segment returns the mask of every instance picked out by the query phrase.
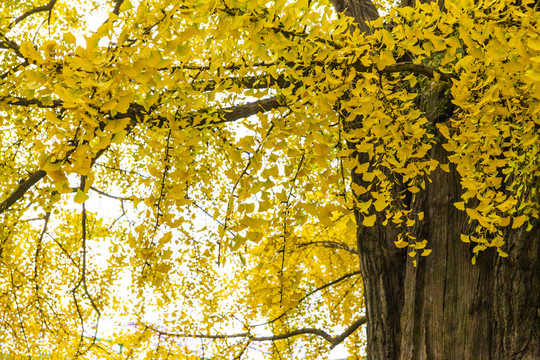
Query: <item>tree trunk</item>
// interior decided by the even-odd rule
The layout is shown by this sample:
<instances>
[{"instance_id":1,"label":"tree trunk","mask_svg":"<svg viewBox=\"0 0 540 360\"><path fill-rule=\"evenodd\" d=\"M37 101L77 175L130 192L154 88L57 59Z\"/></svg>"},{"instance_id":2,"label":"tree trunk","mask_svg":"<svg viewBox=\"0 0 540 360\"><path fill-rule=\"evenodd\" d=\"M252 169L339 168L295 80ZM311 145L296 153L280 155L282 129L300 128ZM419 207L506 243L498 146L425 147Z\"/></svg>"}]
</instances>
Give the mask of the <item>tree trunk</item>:
<instances>
[{"instance_id":1,"label":"tree trunk","mask_svg":"<svg viewBox=\"0 0 540 360\"><path fill-rule=\"evenodd\" d=\"M451 165L449 174L437 168L423 192L417 194L414 206L415 212L423 211L426 217L415 230L416 238L428 240L432 253L426 257L420 257L415 268L405 249L398 249L394 244L398 233L397 229L382 226L383 215L379 213L375 227L362 227L362 215L356 214L358 226L357 240L364 286L367 317L367 359L409 359L422 360L472 359L477 360L540 359L540 221L536 220L531 231L526 232L523 228L506 231L504 250L509 257L502 258L491 248L479 254L476 264L472 265L472 247L460 240L460 235L471 233L473 228L466 213L455 208L454 203L460 201L461 188L459 174ZM337 10L355 18L358 29L368 32L365 22L378 17L370 0L331 0ZM447 163L445 151L439 144L432 149L431 158ZM353 174L353 182L366 187L359 174ZM402 0L404 5L413 5L415 0ZM437 0L440 7L444 7L444 0ZM370 159L359 159L362 164Z\"/></svg>"},{"instance_id":2,"label":"tree trunk","mask_svg":"<svg viewBox=\"0 0 540 360\"><path fill-rule=\"evenodd\" d=\"M358 246L364 283L367 311L367 345L368 359L476 359L540 359L540 228L537 221L532 230L517 229L507 232L505 250L510 256L503 258L490 248L480 254L475 265L471 262L472 248L460 240L460 235L469 233L472 227L465 212L457 210L452 203L460 201L461 186L458 173L452 167L449 174L438 169L415 204L415 211L424 211L425 218L416 232L418 239L427 239L433 252L428 257L420 257L416 268L404 249L397 249L393 243L396 239L396 231L382 227L380 217L373 228L358 227ZM437 146L432 152L431 157L441 161L445 156L443 147ZM362 184L360 176L355 174L353 181Z\"/></svg>"}]
</instances>

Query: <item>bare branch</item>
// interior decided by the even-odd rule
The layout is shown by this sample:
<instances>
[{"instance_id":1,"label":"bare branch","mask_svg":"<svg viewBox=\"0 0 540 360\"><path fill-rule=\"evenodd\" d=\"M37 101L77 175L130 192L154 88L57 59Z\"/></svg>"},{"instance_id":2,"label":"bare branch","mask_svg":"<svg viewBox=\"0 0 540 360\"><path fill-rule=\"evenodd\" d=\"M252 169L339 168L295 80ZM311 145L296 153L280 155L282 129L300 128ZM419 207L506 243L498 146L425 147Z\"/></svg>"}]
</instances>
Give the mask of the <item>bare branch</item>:
<instances>
[{"instance_id":1,"label":"bare branch","mask_svg":"<svg viewBox=\"0 0 540 360\"><path fill-rule=\"evenodd\" d=\"M38 240L34 257L34 279L36 282L35 288L37 294L39 291L39 286L37 282L38 276L38 260L42 247L43 238L47 230L47 228L51 212L49 210L47 213L46 211L44 218L43 218L45 222L44 223L42 231Z\"/></svg>"},{"instance_id":2,"label":"bare branch","mask_svg":"<svg viewBox=\"0 0 540 360\"><path fill-rule=\"evenodd\" d=\"M165 336L187 338L194 338L218 340L223 339L246 338L253 342L260 342L280 340L300 335L311 334L320 336L332 343L333 337L324 331L319 329L309 328L305 328L278 335L269 336L253 337L250 333L246 332L234 334L208 335L210 334L181 334L171 333L156 329L150 326L145 325L146 328L152 330L160 335Z\"/></svg>"},{"instance_id":3,"label":"bare branch","mask_svg":"<svg viewBox=\"0 0 540 360\"><path fill-rule=\"evenodd\" d=\"M236 356L235 357L233 360L240 360L245 351L249 346L251 342L248 340L245 345L241 350L239 354Z\"/></svg>"},{"instance_id":4,"label":"bare branch","mask_svg":"<svg viewBox=\"0 0 540 360\"><path fill-rule=\"evenodd\" d=\"M98 316L98 322L101 315L101 313L94 300L87 287L86 277L87 263L87 214L86 209L84 201L82 204L81 221L81 225L82 233L81 237L82 257L82 262L80 279L76 285L72 290L73 295L74 299L76 292L82 283L84 294L89 300L93 309L94 309ZM80 184L79 189L84 192L86 181L86 176L81 176Z\"/></svg>"},{"instance_id":5,"label":"bare branch","mask_svg":"<svg viewBox=\"0 0 540 360\"><path fill-rule=\"evenodd\" d=\"M154 230L158 229L160 217L162 214L161 204L165 196L165 185L170 169L169 156L169 152L171 148L170 142L172 133L170 128L167 137L167 142L165 150L165 158L162 160L165 165L164 170L162 175L161 184L160 194L158 200L156 204L156 222Z\"/></svg>"},{"instance_id":6,"label":"bare branch","mask_svg":"<svg viewBox=\"0 0 540 360\"><path fill-rule=\"evenodd\" d=\"M326 332L322 330L313 328L304 328L302 329L296 330L283 334L273 336L261 337L254 337L250 340L259 342L270 341L280 340L302 335L313 334L322 337L329 342L333 344L334 338Z\"/></svg>"}]
</instances>

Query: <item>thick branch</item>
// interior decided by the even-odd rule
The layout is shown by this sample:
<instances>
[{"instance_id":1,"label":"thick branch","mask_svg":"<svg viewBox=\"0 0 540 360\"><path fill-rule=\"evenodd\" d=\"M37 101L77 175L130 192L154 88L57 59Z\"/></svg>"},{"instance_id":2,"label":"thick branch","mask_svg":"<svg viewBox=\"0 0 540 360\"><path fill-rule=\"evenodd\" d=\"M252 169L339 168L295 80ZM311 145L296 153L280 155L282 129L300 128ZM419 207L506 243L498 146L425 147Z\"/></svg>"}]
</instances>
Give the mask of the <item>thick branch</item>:
<instances>
[{"instance_id":1,"label":"thick branch","mask_svg":"<svg viewBox=\"0 0 540 360\"><path fill-rule=\"evenodd\" d=\"M124 1L125 0L116 0L115 2L115 6L112 12L114 14L118 16L119 14L120 8Z\"/></svg>"},{"instance_id":2,"label":"thick branch","mask_svg":"<svg viewBox=\"0 0 540 360\"><path fill-rule=\"evenodd\" d=\"M180 128L210 126L229 122L255 115L260 112L266 112L278 108L281 104L275 96L270 98L264 99L249 103L220 109L213 113L211 109L203 109L182 114L178 119L180 123ZM113 118L118 119L129 117L135 121L147 114L146 110L140 105L132 103L129 109L125 114L118 114ZM157 116L151 120L152 126L162 127L170 121L165 116ZM198 119L199 121L195 123L195 118L202 114L206 114L217 119L214 120ZM183 119L188 123L181 124Z\"/></svg>"},{"instance_id":3,"label":"thick branch","mask_svg":"<svg viewBox=\"0 0 540 360\"><path fill-rule=\"evenodd\" d=\"M24 57L20 51L20 46L16 43L13 41L9 39L4 35L3 36L4 40L0 40L0 49L8 49L12 50L16 53L18 57L26 59L24 64L28 64L28 60Z\"/></svg>"},{"instance_id":4,"label":"thick branch","mask_svg":"<svg viewBox=\"0 0 540 360\"><path fill-rule=\"evenodd\" d=\"M46 173L44 170L39 170L34 173L26 180L20 184L18 188L5 200L0 204L0 214L2 213L10 207L17 201L24 196L26 192L44 177L45 177Z\"/></svg>"},{"instance_id":5,"label":"thick branch","mask_svg":"<svg viewBox=\"0 0 540 360\"><path fill-rule=\"evenodd\" d=\"M265 112L279 107L280 103L276 97L271 97L271 98L259 100L254 102L245 104L222 109L221 112L223 115L223 121L212 122L215 124L225 122L229 122L234 121L241 118L245 118L250 116L255 115L260 112Z\"/></svg>"},{"instance_id":6,"label":"thick branch","mask_svg":"<svg viewBox=\"0 0 540 360\"><path fill-rule=\"evenodd\" d=\"M457 79L457 76L453 74L447 74L436 70L427 66L420 64L415 64L411 62L403 62L390 65L379 71L379 73L385 74L390 73L409 71L413 73L420 74L424 75L430 78L435 78L435 73L439 74L440 78L445 81L449 82L453 79Z\"/></svg>"},{"instance_id":7,"label":"thick branch","mask_svg":"<svg viewBox=\"0 0 540 360\"><path fill-rule=\"evenodd\" d=\"M60 108L63 104L63 100L52 100L52 104L44 104L41 100L37 99L29 99L17 96L5 96L0 98L0 102L5 101L8 105L23 106L27 107L34 105L40 108Z\"/></svg>"},{"instance_id":8,"label":"thick branch","mask_svg":"<svg viewBox=\"0 0 540 360\"><path fill-rule=\"evenodd\" d=\"M220 120L196 124L190 123L189 125L194 126L213 125L232 121L254 115L261 111L264 112L278 107L280 102L274 97L260 100L250 103L222 109L217 112L220 114ZM32 187L46 175L46 171L40 170L34 173L25 181L5 200L0 205L0 214L9 208L18 200ZM39 107L61 107L63 103L61 100L54 100L52 105L46 105L36 99L27 99L19 97L9 97L12 99L9 103L13 105L25 106L36 105ZM140 105L136 104L132 104L126 114L118 114L114 118L122 118L129 117L133 120L129 127L134 126L136 120L144 114L144 108ZM106 149L101 149L92 160L92 164L101 156ZM163 117L158 117L159 125L168 120ZM203 111L193 112L192 117L196 114Z\"/></svg>"},{"instance_id":9,"label":"thick branch","mask_svg":"<svg viewBox=\"0 0 540 360\"><path fill-rule=\"evenodd\" d=\"M24 194L38 182L46 176L47 172L43 170L39 170L34 173L26 180L20 184L18 188L5 200L0 204L0 214L2 213L10 207L17 201L24 196ZM108 146L98 151L94 158L90 161L92 166L97 160L108 148ZM128 131L130 131L132 127L128 127Z\"/></svg>"},{"instance_id":10,"label":"thick branch","mask_svg":"<svg viewBox=\"0 0 540 360\"><path fill-rule=\"evenodd\" d=\"M361 326L367 322L367 320L365 316L358 318L353 324L352 324L340 335L335 337L332 342L331 349L337 346Z\"/></svg>"}]
</instances>

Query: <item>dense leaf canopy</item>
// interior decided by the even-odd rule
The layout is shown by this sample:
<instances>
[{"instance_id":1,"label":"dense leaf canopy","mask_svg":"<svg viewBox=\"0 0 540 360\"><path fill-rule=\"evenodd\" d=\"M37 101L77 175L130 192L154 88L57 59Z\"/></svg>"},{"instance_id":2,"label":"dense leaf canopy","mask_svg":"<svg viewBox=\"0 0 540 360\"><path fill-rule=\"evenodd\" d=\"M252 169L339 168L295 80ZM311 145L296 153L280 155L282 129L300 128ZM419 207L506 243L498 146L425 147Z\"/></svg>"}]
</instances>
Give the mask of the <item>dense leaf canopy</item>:
<instances>
[{"instance_id":1,"label":"dense leaf canopy","mask_svg":"<svg viewBox=\"0 0 540 360\"><path fill-rule=\"evenodd\" d=\"M27 355L51 354L56 358L199 358L205 356L228 359L263 352L270 358L302 356L320 358L341 341L355 354L362 349L363 299L356 245L356 229L380 221L400 228L395 244L411 255L411 266L434 250L428 240L414 237L414 228L425 216L413 206L434 170L456 167L464 190L456 207L467 213L476 230L455 240L471 243L472 262L488 247L496 248L500 256L506 256L504 230L529 226L539 215L540 41L538 12L528 4L512 5L505 1L450 1L443 12L436 4L397 8L385 3L378 4L382 16L365 26L351 25L349 17L338 17L328 3L312 1L172 0L47 1L3 1L0 5L0 214L0 352ZM431 157L430 150L441 143L448 156L443 163ZM350 181L351 173L361 174L365 187ZM108 324L129 321L137 326L109 328ZM362 223L355 224L353 212L358 211Z\"/></svg>"}]
</instances>

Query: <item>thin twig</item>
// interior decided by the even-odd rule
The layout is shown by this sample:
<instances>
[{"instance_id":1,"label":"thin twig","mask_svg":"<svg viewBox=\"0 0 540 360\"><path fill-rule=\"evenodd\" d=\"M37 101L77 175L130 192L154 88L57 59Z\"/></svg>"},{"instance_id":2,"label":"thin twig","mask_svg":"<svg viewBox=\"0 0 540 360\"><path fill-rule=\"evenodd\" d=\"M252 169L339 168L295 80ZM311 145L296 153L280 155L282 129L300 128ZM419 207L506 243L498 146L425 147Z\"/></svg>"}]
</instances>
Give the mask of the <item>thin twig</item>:
<instances>
[{"instance_id":1,"label":"thin twig","mask_svg":"<svg viewBox=\"0 0 540 360\"><path fill-rule=\"evenodd\" d=\"M122 197L111 195L103 191L91 186L89 189L103 196L113 199L121 201L133 201L133 198L126 197Z\"/></svg>"},{"instance_id":2,"label":"thin twig","mask_svg":"<svg viewBox=\"0 0 540 360\"><path fill-rule=\"evenodd\" d=\"M247 332L232 334L218 334L214 335L208 334L186 334L166 332L155 328L149 325L143 324L146 330L151 330L161 336L165 336L183 338L193 338L218 340L223 339L246 338L251 342L261 342L283 340L302 335L316 335L322 337L331 344L331 348L333 348L342 342L356 330L367 321L366 317L362 316L350 325L344 332L339 335L334 337L323 330L312 328L304 328L277 335L265 336L254 336Z\"/></svg>"},{"instance_id":3,"label":"thin twig","mask_svg":"<svg viewBox=\"0 0 540 360\"><path fill-rule=\"evenodd\" d=\"M351 273L346 274L339 278L334 280L311 291L298 300L298 304L299 304L307 299L311 296L319 291L323 290L328 287L335 285L351 277L356 275L360 275L361 273L360 271L356 271ZM289 312L285 311L278 316L264 323L258 324L251 327L257 327L259 326L271 324L279 320L285 316Z\"/></svg>"},{"instance_id":4,"label":"thin twig","mask_svg":"<svg viewBox=\"0 0 540 360\"><path fill-rule=\"evenodd\" d=\"M36 247L36 250L34 258L34 281L36 282L35 286L36 292L37 294L39 291L39 287L37 279L38 279L38 258L42 249L42 243L44 235L46 232L51 212L49 211L45 213L44 220L45 222Z\"/></svg>"},{"instance_id":5,"label":"thin twig","mask_svg":"<svg viewBox=\"0 0 540 360\"><path fill-rule=\"evenodd\" d=\"M312 245L317 245L329 248L337 249L341 249L349 252L356 255L360 255L359 254L358 250L352 248L345 244L339 242L333 241L311 241L313 242L308 242L299 244L298 247L302 247Z\"/></svg>"}]
</instances>

